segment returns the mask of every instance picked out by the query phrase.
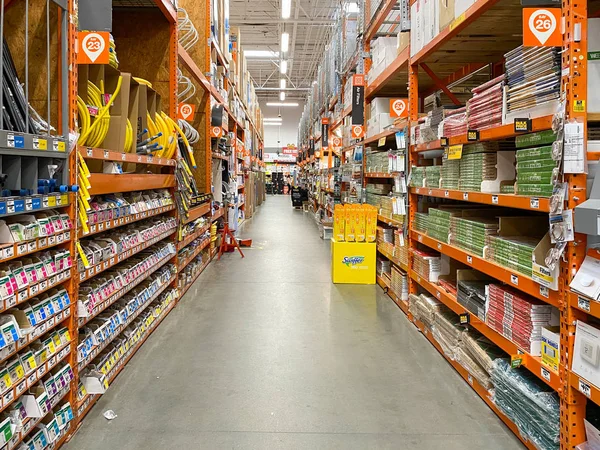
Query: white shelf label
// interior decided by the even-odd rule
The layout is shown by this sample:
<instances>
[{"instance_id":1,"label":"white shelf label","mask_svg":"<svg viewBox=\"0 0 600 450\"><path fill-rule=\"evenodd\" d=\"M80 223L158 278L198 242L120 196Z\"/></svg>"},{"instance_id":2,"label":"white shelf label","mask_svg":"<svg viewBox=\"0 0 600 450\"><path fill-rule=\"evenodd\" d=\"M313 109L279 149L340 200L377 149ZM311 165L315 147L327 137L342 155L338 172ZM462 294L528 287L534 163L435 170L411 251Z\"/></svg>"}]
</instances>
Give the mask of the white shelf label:
<instances>
[{"instance_id":1,"label":"white shelf label","mask_svg":"<svg viewBox=\"0 0 600 450\"><path fill-rule=\"evenodd\" d=\"M468 192L464 192L463 195L463 200L468 201L469 197L469 196Z\"/></svg>"},{"instance_id":2,"label":"white shelf label","mask_svg":"<svg viewBox=\"0 0 600 450\"><path fill-rule=\"evenodd\" d=\"M578 308L588 312L590 312L590 301L582 297L578 297Z\"/></svg>"},{"instance_id":3,"label":"white shelf label","mask_svg":"<svg viewBox=\"0 0 600 450\"><path fill-rule=\"evenodd\" d=\"M530 201L530 207L533 209L539 209L539 199L537 198L531 198Z\"/></svg>"},{"instance_id":4,"label":"white shelf label","mask_svg":"<svg viewBox=\"0 0 600 450\"><path fill-rule=\"evenodd\" d=\"M511 283L516 284L514 285L518 285L519 281L519 280L517 275L511 274Z\"/></svg>"},{"instance_id":5,"label":"white shelf label","mask_svg":"<svg viewBox=\"0 0 600 450\"><path fill-rule=\"evenodd\" d=\"M497 195L493 195L491 199L492 199L492 203L497 205L499 200Z\"/></svg>"},{"instance_id":6,"label":"white shelf label","mask_svg":"<svg viewBox=\"0 0 600 450\"><path fill-rule=\"evenodd\" d=\"M589 398L591 398L591 389L589 385L585 383L580 379L579 378L578 386L578 390L584 395Z\"/></svg>"},{"instance_id":7,"label":"white shelf label","mask_svg":"<svg viewBox=\"0 0 600 450\"><path fill-rule=\"evenodd\" d=\"M551 377L550 371L543 367L541 369L541 373L542 377L548 381L550 381Z\"/></svg>"},{"instance_id":8,"label":"white shelf label","mask_svg":"<svg viewBox=\"0 0 600 450\"><path fill-rule=\"evenodd\" d=\"M467 256L467 262L468 264L472 264L473 262L472 256L468 255Z\"/></svg>"}]
</instances>

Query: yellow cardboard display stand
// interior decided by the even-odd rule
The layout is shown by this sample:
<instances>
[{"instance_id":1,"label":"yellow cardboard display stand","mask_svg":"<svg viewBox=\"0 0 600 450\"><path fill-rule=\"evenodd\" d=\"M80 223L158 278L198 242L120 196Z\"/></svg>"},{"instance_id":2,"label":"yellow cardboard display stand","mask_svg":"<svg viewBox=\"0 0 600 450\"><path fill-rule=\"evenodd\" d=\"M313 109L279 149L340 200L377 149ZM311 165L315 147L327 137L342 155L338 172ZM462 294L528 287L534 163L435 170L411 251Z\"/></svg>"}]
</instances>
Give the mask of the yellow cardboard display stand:
<instances>
[{"instance_id":1,"label":"yellow cardboard display stand","mask_svg":"<svg viewBox=\"0 0 600 450\"><path fill-rule=\"evenodd\" d=\"M339 242L332 238L332 261L331 265L332 271L332 283L355 284L376 284L376 243L356 242Z\"/></svg>"}]
</instances>

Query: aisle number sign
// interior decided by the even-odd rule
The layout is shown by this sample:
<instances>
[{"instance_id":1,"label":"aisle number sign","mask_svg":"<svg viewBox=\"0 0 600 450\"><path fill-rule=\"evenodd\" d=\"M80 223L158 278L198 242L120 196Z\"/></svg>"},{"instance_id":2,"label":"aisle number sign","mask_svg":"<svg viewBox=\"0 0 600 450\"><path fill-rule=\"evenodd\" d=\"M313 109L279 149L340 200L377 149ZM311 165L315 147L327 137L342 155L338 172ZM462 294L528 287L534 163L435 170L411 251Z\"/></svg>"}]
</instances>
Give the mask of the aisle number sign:
<instances>
[{"instance_id":1,"label":"aisle number sign","mask_svg":"<svg viewBox=\"0 0 600 450\"><path fill-rule=\"evenodd\" d=\"M110 41L109 32L89 31L85 31L81 32L78 32L77 60L78 64L109 64L109 55Z\"/></svg>"},{"instance_id":2,"label":"aisle number sign","mask_svg":"<svg viewBox=\"0 0 600 450\"><path fill-rule=\"evenodd\" d=\"M363 125L352 125L351 134L353 139L359 139L363 138L365 134Z\"/></svg>"},{"instance_id":3,"label":"aisle number sign","mask_svg":"<svg viewBox=\"0 0 600 450\"><path fill-rule=\"evenodd\" d=\"M559 25L561 22L561 8L523 8L523 45L527 47L540 46L546 46L550 47L562 45L562 38Z\"/></svg>"},{"instance_id":4,"label":"aisle number sign","mask_svg":"<svg viewBox=\"0 0 600 450\"><path fill-rule=\"evenodd\" d=\"M390 99L390 117L395 118L403 118L408 117L408 99L405 98L401 99L395 98L397 99Z\"/></svg>"},{"instance_id":5,"label":"aisle number sign","mask_svg":"<svg viewBox=\"0 0 600 450\"><path fill-rule=\"evenodd\" d=\"M334 148L338 148L342 147L342 140L340 137L336 136L335 135L332 139L333 145Z\"/></svg>"},{"instance_id":6,"label":"aisle number sign","mask_svg":"<svg viewBox=\"0 0 600 450\"><path fill-rule=\"evenodd\" d=\"M180 119L191 122L193 122L195 114L196 109L196 105L185 103L180 103L178 106L178 111L177 118Z\"/></svg>"}]
</instances>

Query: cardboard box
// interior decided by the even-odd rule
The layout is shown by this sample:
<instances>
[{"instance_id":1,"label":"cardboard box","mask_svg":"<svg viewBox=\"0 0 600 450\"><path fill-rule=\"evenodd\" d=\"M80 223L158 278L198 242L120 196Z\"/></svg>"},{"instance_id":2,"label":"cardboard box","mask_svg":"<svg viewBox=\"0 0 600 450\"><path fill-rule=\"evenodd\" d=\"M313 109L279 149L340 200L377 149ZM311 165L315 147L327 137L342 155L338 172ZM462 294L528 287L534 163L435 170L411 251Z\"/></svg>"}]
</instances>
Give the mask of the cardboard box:
<instances>
[{"instance_id":1,"label":"cardboard box","mask_svg":"<svg viewBox=\"0 0 600 450\"><path fill-rule=\"evenodd\" d=\"M596 386L600 386L600 330L582 321L577 321L576 328L574 349L573 353L571 370L575 373L589 382Z\"/></svg>"},{"instance_id":2,"label":"cardboard box","mask_svg":"<svg viewBox=\"0 0 600 450\"><path fill-rule=\"evenodd\" d=\"M376 243L362 243L338 242L332 239L332 261L331 265L332 269L332 279L333 283L348 284L375 284L376 280Z\"/></svg>"},{"instance_id":3,"label":"cardboard box","mask_svg":"<svg viewBox=\"0 0 600 450\"><path fill-rule=\"evenodd\" d=\"M410 32L399 32L397 36L397 53L398 55L407 48L410 42Z\"/></svg>"},{"instance_id":4,"label":"cardboard box","mask_svg":"<svg viewBox=\"0 0 600 450\"><path fill-rule=\"evenodd\" d=\"M443 31L455 18L455 0L438 0L439 2L438 6L439 24L439 32Z\"/></svg>"},{"instance_id":5,"label":"cardboard box","mask_svg":"<svg viewBox=\"0 0 600 450\"><path fill-rule=\"evenodd\" d=\"M560 326L548 327L542 327L541 359L542 364L554 371L558 372L560 357Z\"/></svg>"}]
</instances>

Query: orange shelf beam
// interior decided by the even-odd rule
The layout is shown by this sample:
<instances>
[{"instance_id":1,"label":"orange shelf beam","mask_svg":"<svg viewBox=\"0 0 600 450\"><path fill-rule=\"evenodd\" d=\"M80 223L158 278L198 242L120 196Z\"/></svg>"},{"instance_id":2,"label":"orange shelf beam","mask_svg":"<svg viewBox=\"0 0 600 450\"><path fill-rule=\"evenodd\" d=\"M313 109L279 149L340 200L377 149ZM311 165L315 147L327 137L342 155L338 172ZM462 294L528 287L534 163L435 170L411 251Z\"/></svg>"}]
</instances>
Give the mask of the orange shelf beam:
<instances>
[{"instance_id":1,"label":"orange shelf beam","mask_svg":"<svg viewBox=\"0 0 600 450\"><path fill-rule=\"evenodd\" d=\"M97 148L93 148L78 146L78 152L86 159L90 159L110 161L135 163L139 164L143 164L163 166L170 166L174 167L176 164L176 160L153 156L151 155L142 155L134 153L127 153L111 151Z\"/></svg>"},{"instance_id":2,"label":"orange shelf beam","mask_svg":"<svg viewBox=\"0 0 600 450\"><path fill-rule=\"evenodd\" d=\"M515 133L514 128L514 124L510 124L502 125L479 131L480 139L476 142L504 139L517 136L518 135L527 133ZM538 118L532 119L532 132L547 130L551 129L552 116L549 115ZM425 143L411 146L412 151L421 152L431 150L442 149L440 141L436 140ZM475 143L468 141L466 134L448 138L449 145Z\"/></svg>"},{"instance_id":3,"label":"orange shelf beam","mask_svg":"<svg viewBox=\"0 0 600 450\"><path fill-rule=\"evenodd\" d=\"M568 381L570 386L582 394L597 405L600 405L600 388L599 388L583 378L569 370L568 375Z\"/></svg>"},{"instance_id":4,"label":"orange shelf beam","mask_svg":"<svg viewBox=\"0 0 600 450\"><path fill-rule=\"evenodd\" d=\"M197 238L203 234L210 228L210 224L207 224L186 237L177 244L177 250L181 250L182 249L188 245Z\"/></svg>"},{"instance_id":5,"label":"orange shelf beam","mask_svg":"<svg viewBox=\"0 0 600 450\"><path fill-rule=\"evenodd\" d=\"M210 202L206 202L198 206L191 208L187 214L187 218L182 222L186 224L201 217L210 212L211 209Z\"/></svg>"},{"instance_id":6,"label":"orange shelf beam","mask_svg":"<svg viewBox=\"0 0 600 450\"><path fill-rule=\"evenodd\" d=\"M167 188L175 186L175 176L171 174L108 174L92 173L89 179L91 186L88 193L95 195L107 194L117 192L127 192Z\"/></svg>"},{"instance_id":7,"label":"orange shelf beam","mask_svg":"<svg viewBox=\"0 0 600 450\"><path fill-rule=\"evenodd\" d=\"M429 188L413 188L409 188L411 193L438 198L443 198L468 202L515 208L549 213L549 198L533 197L510 194L495 194L476 192L453 190Z\"/></svg>"},{"instance_id":8,"label":"orange shelf beam","mask_svg":"<svg viewBox=\"0 0 600 450\"><path fill-rule=\"evenodd\" d=\"M500 0L478 0L462 14L456 18L428 44L415 55L410 58L410 64L414 65L425 60L429 56L461 32L465 28L472 23L484 13L497 3Z\"/></svg>"},{"instance_id":9,"label":"orange shelf beam","mask_svg":"<svg viewBox=\"0 0 600 450\"><path fill-rule=\"evenodd\" d=\"M526 368L541 380L553 389L558 392L561 387L559 374L542 365L540 357L532 356L524 350L520 348L514 343L490 327L472 312L468 311L465 307L458 303L456 297L441 287L422 278L415 272L411 270L410 273L411 278L435 297L451 309L457 314L461 314L468 313L470 317L470 325L477 330L509 355L515 355L520 354L523 359L522 366Z\"/></svg>"},{"instance_id":10,"label":"orange shelf beam","mask_svg":"<svg viewBox=\"0 0 600 450\"><path fill-rule=\"evenodd\" d=\"M397 4L397 0L384 0L381 8L375 15L372 21L370 22L364 35L364 42L369 43L373 38L382 25L383 23L390 13L395 5Z\"/></svg>"},{"instance_id":11,"label":"orange shelf beam","mask_svg":"<svg viewBox=\"0 0 600 450\"><path fill-rule=\"evenodd\" d=\"M392 255L379 246L377 246L377 251L383 255L387 258L393 263L397 266L399 267L406 272L408 272L409 268L404 264L399 261Z\"/></svg>"},{"instance_id":12,"label":"orange shelf beam","mask_svg":"<svg viewBox=\"0 0 600 450\"><path fill-rule=\"evenodd\" d=\"M173 24L177 23L177 13L175 8L170 0L153 0L157 6L162 12L165 17L169 22Z\"/></svg>"},{"instance_id":13,"label":"orange shelf beam","mask_svg":"<svg viewBox=\"0 0 600 450\"><path fill-rule=\"evenodd\" d=\"M378 215L378 221L385 223L390 226L397 227L403 227L403 223L397 220L393 219L380 215Z\"/></svg>"},{"instance_id":14,"label":"orange shelf beam","mask_svg":"<svg viewBox=\"0 0 600 450\"><path fill-rule=\"evenodd\" d=\"M366 178L379 178L392 179L396 176L395 175L390 173L376 172L372 172L368 173L365 173L364 176Z\"/></svg>"},{"instance_id":15,"label":"orange shelf beam","mask_svg":"<svg viewBox=\"0 0 600 450\"><path fill-rule=\"evenodd\" d=\"M411 238L418 242L423 244L475 269L497 279L553 306L559 308L561 301L559 292L546 289L531 278L489 261L479 256L472 254L453 246L439 241L411 228Z\"/></svg>"},{"instance_id":16,"label":"orange shelf beam","mask_svg":"<svg viewBox=\"0 0 600 450\"><path fill-rule=\"evenodd\" d=\"M408 68L409 52L409 48L405 48L396 58L383 72L370 83L367 86L365 92L365 98L368 100L376 96L378 92L384 88L388 82L404 68Z\"/></svg>"},{"instance_id":17,"label":"orange shelf beam","mask_svg":"<svg viewBox=\"0 0 600 450\"><path fill-rule=\"evenodd\" d=\"M383 132L370 137L364 139L364 145L367 145L371 143L377 142L382 138L387 138L394 135L397 131L399 131L397 128L393 127Z\"/></svg>"}]
</instances>

